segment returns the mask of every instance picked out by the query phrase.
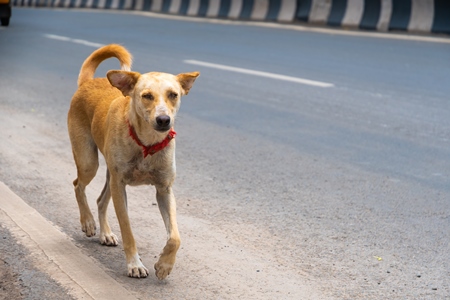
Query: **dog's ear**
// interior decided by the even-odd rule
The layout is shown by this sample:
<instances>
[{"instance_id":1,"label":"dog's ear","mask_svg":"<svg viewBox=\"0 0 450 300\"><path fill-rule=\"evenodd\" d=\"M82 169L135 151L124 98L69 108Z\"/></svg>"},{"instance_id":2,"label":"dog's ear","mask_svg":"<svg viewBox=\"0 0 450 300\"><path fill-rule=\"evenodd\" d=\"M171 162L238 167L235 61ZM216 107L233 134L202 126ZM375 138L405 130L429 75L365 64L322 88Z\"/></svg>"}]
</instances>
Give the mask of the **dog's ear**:
<instances>
[{"instance_id":1,"label":"dog's ear","mask_svg":"<svg viewBox=\"0 0 450 300\"><path fill-rule=\"evenodd\" d=\"M198 72L193 72L189 73L185 73L179 74L176 76L182 88L183 94L186 95L188 94L195 81L195 79L201 74Z\"/></svg>"},{"instance_id":2,"label":"dog's ear","mask_svg":"<svg viewBox=\"0 0 450 300\"><path fill-rule=\"evenodd\" d=\"M124 96L129 96L140 76L140 73L136 72L123 71L117 70L112 70L107 72L107 77L111 85L117 88L121 91Z\"/></svg>"}]
</instances>

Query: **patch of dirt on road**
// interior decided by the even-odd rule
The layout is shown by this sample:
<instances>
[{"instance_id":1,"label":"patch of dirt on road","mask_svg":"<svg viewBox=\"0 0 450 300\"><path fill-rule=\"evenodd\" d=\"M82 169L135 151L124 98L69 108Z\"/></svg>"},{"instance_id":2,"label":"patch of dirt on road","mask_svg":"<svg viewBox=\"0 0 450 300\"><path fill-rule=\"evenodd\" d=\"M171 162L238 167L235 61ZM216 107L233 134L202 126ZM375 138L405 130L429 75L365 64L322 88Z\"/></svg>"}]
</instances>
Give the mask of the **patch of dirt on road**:
<instances>
[{"instance_id":1,"label":"patch of dirt on road","mask_svg":"<svg viewBox=\"0 0 450 300\"><path fill-rule=\"evenodd\" d=\"M7 262L0 258L0 300L7 299L23 299L18 282L17 275L13 273L10 267Z\"/></svg>"},{"instance_id":2,"label":"patch of dirt on road","mask_svg":"<svg viewBox=\"0 0 450 300\"><path fill-rule=\"evenodd\" d=\"M46 274L37 269L30 260L28 251L17 242L6 228L0 226L0 300L19 300L24 299L28 300L41 299L50 299L55 300L72 299L68 294L66 290L62 288L56 283Z\"/></svg>"}]
</instances>

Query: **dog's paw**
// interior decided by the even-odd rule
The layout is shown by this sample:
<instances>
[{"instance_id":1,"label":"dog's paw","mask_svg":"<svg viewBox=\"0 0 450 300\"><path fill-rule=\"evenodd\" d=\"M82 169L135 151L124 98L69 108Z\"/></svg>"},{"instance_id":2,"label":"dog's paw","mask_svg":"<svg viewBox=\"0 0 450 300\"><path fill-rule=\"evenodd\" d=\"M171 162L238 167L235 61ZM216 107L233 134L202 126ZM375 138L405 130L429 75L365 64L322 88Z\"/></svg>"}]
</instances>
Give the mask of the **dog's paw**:
<instances>
[{"instance_id":1,"label":"dog's paw","mask_svg":"<svg viewBox=\"0 0 450 300\"><path fill-rule=\"evenodd\" d=\"M100 239L100 244L110 246L117 246L118 244L118 237L113 233L112 232L108 233L102 233L101 231L99 241Z\"/></svg>"},{"instance_id":2,"label":"dog's paw","mask_svg":"<svg viewBox=\"0 0 450 300\"><path fill-rule=\"evenodd\" d=\"M91 237L95 235L96 233L96 225L94 219L92 218L93 219L89 219L82 221L81 222L82 231L85 232L85 233L87 237Z\"/></svg>"},{"instance_id":3,"label":"dog's paw","mask_svg":"<svg viewBox=\"0 0 450 300\"><path fill-rule=\"evenodd\" d=\"M138 255L137 254L132 263L128 263L128 275L129 277L138 278L144 278L148 276L149 272L147 268L143 265Z\"/></svg>"},{"instance_id":4,"label":"dog's paw","mask_svg":"<svg viewBox=\"0 0 450 300\"><path fill-rule=\"evenodd\" d=\"M158 279L161 280L165 279L170 273L173 267L173 264L164 263L160 261L158 261L154 266L155 270L155 274Z\"/></svg>"}]
</instances>

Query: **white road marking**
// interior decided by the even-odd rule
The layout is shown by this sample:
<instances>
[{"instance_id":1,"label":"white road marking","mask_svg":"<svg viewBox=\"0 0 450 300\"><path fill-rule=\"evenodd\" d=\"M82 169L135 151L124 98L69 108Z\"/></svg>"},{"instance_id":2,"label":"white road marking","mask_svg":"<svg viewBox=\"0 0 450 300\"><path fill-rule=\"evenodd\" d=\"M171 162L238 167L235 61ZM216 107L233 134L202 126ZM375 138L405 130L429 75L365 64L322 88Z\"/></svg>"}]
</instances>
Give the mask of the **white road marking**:
<instances>
[{"instance_id":1,"label":"white road marking","mask_svg":"<svg viewBox=\"0 0 450 300\"><path fill-rule=\"evenodd\" d=\"M75 39L63 36L56 35L50 34L44 34L45 37L51 39L58 40L62 41L75 43L80 44L87 46L98 48L99 48L105 45L98 43L97 43L79 39Z\"/></svg>"},{"instance_id":2,"label":"white road marking","mask_svg":"<svg viewBox=\"0 0 450 300\"><path fill-rule=\"evenodd\" d=\"M299 83L307 85L325 88L334 87L334 84L301 78L266 72L247 69L229 66L194 60L184 60L185 63L223 70L228 71L235 72L252 75L287 81Z\"/></svg>"},{"instance_id":3,"label":"white road marking","mask_svg":"<svg viewBox=\"0 0 450 300\"><path fill-rule=\"evenodd\" d=\"M334 87L334 84L301 78L272 73L241 68L211 63L194 60L184 60L185 63L203 66L206 67L247 74L257 76L299 83L307 85L325 88ZM52 34L44 34L44 37L51 39L67 42L70 42L98 48L105 45L89 41L78 39L74 39L69 37L56 35Z\"/></svg>"}]
</instances>

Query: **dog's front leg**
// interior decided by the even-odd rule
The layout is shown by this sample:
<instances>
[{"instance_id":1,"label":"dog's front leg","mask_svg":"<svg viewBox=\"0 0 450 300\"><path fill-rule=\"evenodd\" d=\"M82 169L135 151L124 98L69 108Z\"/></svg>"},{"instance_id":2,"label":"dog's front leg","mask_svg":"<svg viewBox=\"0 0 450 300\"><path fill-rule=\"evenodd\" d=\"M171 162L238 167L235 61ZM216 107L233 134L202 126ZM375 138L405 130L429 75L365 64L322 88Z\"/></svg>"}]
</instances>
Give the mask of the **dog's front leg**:
<instances>
[{"instance_id":1,"label":"dog's front leg","mask_svg":"<svg viewBox=\"0 0 450 300\"><path fill-rule=\"evenodd\" d=\"M170 274L176 259L176 254L180 245L180 238L176 218L176 202L171 187L160 187L156 186L157 191L156 196L159 208L166 227L168 238L167 242L162 252L158 261L155 265L155 273L159 280L166 278Z\"/></svg>"},{"instance_id":2,"label":"dog's front leg","mask_svg":"<svg viewBox=\"0 0 450 300\"><path fill-rule=\"evenodd\" d=\"M117 218L119 222L123 244L126 257L128 272L128 276L132 277L141 278L147 277L149 273L148 269L143 265L140 259L132 232L127 209L127 202L125 184L121 180L116 178L111 173L110 183L110 187Z\"/></svg>"}]
</instances>

